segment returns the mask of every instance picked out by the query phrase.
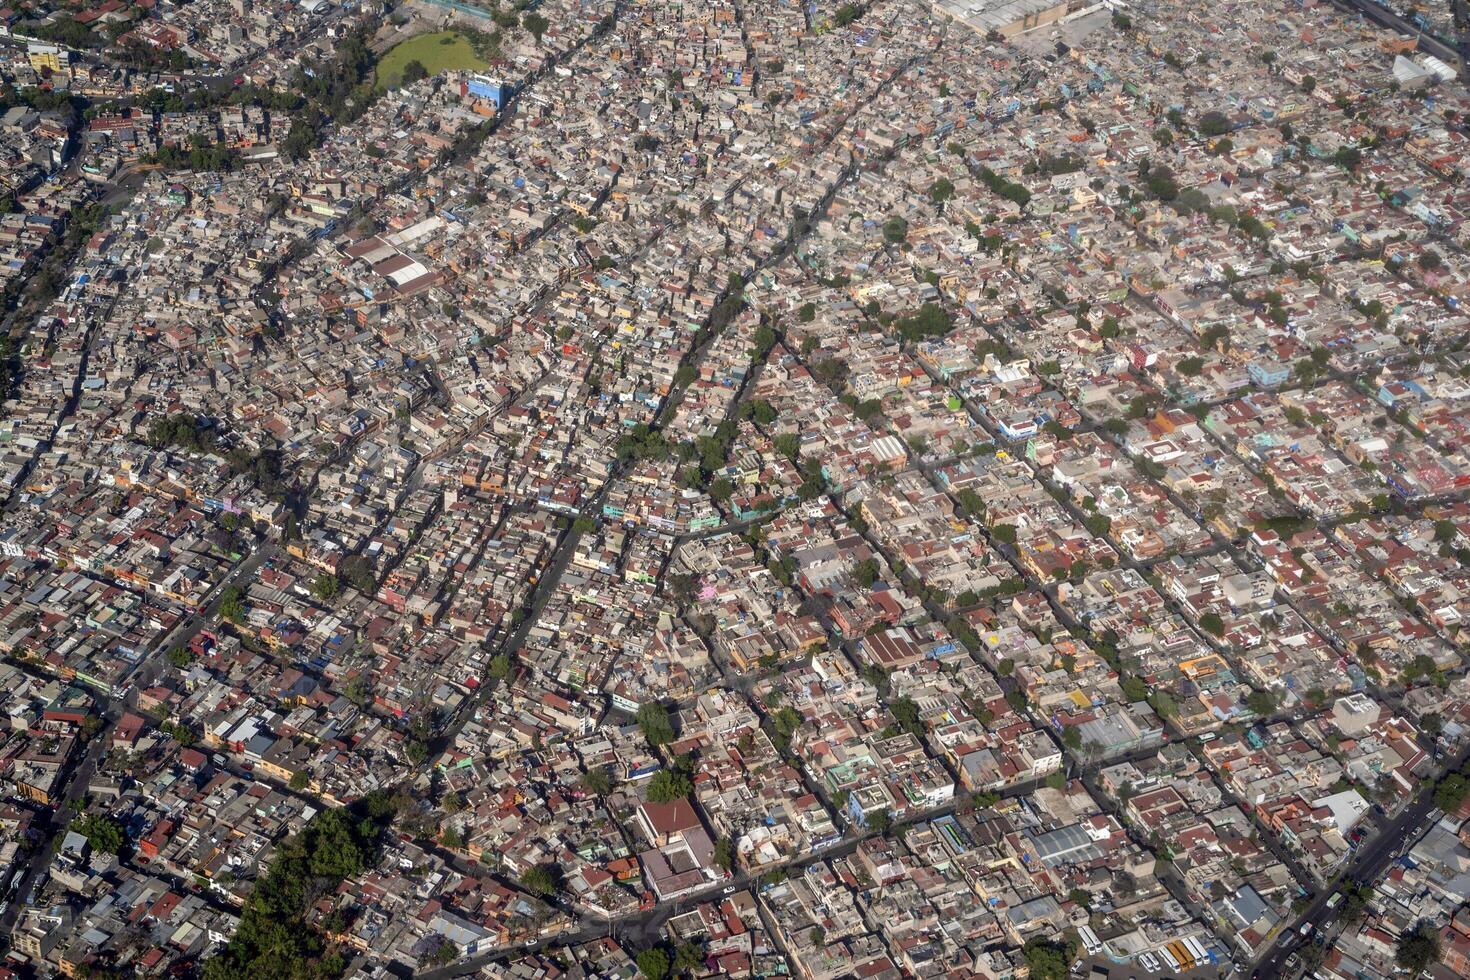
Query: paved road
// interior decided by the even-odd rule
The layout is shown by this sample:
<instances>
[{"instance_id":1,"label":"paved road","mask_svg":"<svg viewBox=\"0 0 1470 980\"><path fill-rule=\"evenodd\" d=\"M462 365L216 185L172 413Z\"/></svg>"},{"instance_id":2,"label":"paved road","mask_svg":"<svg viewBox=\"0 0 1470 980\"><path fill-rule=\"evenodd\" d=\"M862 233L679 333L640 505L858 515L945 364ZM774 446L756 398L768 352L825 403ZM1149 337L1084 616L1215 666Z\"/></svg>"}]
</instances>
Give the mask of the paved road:
<instances>
[{"instance_id":1,"label":"paved road","mask_svg":"<svg viewBox=\"0 0 1470 980\"><path fill-rule=\"evenodd\" d=\"M1342 881L1371 885L1397 855L1400 848L1418 836L1425 828L1433 806L1433 783L1421 790L1415 800L1358 852L1341 877ZM1322 890L1297 919L1279 935L1275 943L1258 962L1251 980L1276 980L1283 975L1286 958L1304 942L1299 930L1304 923L1312 923L1312 935L1328 930L1338 917L1336 911L1327 909L1325 905L1338 888L1332 887ZM1464 764L1467 754L1463 753L1449 765L1453 769Z\"/></svg>"},{"instance_id":2,"label":"paved road","mask_svg":"<svg viewBox=\"0 0 1470 980\"><path fill-rule=\"evenodd\" d=\"M251 581L259 567L278 553L278 546L270 541L242 561L207 594L204 606L196 613L186 617L154 644L121 678L113 694L99 697L103 723L88 743L80 760L68 778L60 803L55 807L47 829L48 839L65 831L75 814L70 804L86 795L87 787L106 752L113 729L124 713L136 708L138 691L155 685L166 663L166 651L176 644L184 641L217 618L221 596L228 585ZM8 934L25 904L24 900L46 870L51 856L51 849L42 845L33 853L4 915L0 915L0 934Z\"/></svg>"}]
</instances>

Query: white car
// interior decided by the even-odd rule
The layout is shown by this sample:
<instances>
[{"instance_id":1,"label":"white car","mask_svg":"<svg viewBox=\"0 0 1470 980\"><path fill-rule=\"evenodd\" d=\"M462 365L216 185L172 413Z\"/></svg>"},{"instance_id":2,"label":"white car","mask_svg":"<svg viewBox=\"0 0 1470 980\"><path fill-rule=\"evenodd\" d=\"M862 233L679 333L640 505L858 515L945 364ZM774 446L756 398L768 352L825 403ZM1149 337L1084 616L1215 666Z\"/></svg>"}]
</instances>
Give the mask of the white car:
<instances>
[{"instance_id":1,"label":"white car","mask_svg":"<svg viewBox=\"0 0 1470 980\"><path fill-rule=\"evenodd\" d=\"M737 890L736 886L731 885L724 888L722 894L727 896L734 894Z\"/></svg>"}]
</instances>

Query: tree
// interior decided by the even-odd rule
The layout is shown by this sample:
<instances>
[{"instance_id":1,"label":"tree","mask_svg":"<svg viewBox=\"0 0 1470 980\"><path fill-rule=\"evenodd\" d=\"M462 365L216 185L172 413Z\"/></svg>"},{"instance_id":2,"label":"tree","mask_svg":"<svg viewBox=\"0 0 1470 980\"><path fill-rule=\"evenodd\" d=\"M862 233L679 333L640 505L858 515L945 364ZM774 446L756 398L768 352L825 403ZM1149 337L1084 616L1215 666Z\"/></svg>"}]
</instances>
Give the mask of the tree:
<instances>
[{"instance_id":1,"label":"tree","mask_svg":"<svg viewBox=\"0 0 1470 980\"><path fill-rule=\"evenodd\" d=\"M887 834L892 827L892 817L890 812L885 808L876 811L866 816L865 824L868 829L880 835Z\"/></svg>"},{"instance_id":2,"label":"tree","mask_svg":"<svg viewBox=\"0 0 1470 980\"><path fill-rule=\"evenodd\" d=\"M890 704L890 711L902 729L917 738L921 736L923 732L919 709L916 703L906 695L893 700Z\"/></svg>"},{"instance_id":3,"label":"tree","mask_svg":"<svg viewBox=\"0 0 1470 980\"><path fill-rule=\"evenodd\" d=\"M1421 921L1412 930L1401 935L1395 954L1395 962L1409 973L1411 978L1417 977L1433 963L1440 959L1441 949L1439 931L1428 921Z\"/></svg>"},{"instance_id":4,"label":"tree","mask_svg":"<svg viewBox=\"0 0 1470 980\"><path fill-rule=\"evenodd\" d=\"M1064 944L1034 936L1023 946L1023 956L1028 967L1031 980L1066 980L1071 957L1069 948Z\"/></svg>"},{"instance_id":5,"label":"tree","mask_svg":"<svg viewBox=\"0 0 1470 980\"><path fill-rule=\"evenodd\" d=\"M115 855L121 852L126 842L126 836L122 826L118 821L109 816L94 814L86 814L74 823L71 829L86 838L94 851Z\"/></svg>"},{"instance_id":6,"label":"tree","mask_svg":"<svg viewBox=\"0 0 1470 980\"><path fill-rule=\"evenodd\" d=\"M175 645L169 649L166 656L168 663L175 668L183 669L189 666L193 659L192 655L187 648L181 645Z\"/></svg>"},{"instance_id":7,"label":"tree","mask_svg":"<svg viewBox=\"0 0 1470 980\"><path fill-rule=\"evenodd\" d=\"M1217 637L1222 637L1225 631L1225 627L1222 618L1217 614L1213 612L1206 612L1199 617L1199 624L1202 629L1211 634Z\"/></svg>"},{"instance_id":8,"label":"tree","mask_svg":"<svg viewBox=\"0 0 1470 980\"><path fill-rule=\"evenodd\" d=\"M1437 808L1447 813L1457 813L1470 793L1470 780L1460 773L1449 773L1440 779L1435 788L1434 799Z\"/></svg>"},{"instance_id":9,"label":"tree","mask_svg":"<svg viewBox=\"0 0 1470 980\"><path fill-rule=\"evenodd\" d=\"M322 601L329 601L337 596L340 590L340 582L334 574L323 572L317 576L312 585L312 594Z\"/></svg>"},{"instance_id":10,"label":"tree","mask_svg":"<svg viewBox=\"0 0 1470 980\"><path fill-rule=\"evenodd\" d=\"M581 784L588 792L600 797L606 797L612 792L613 782L610 772L606 767L598 766L587 771L581 778Z\"/></svg>"},{"instance_id":11,"label":"tree","mask_svg":"<svg viewBox=\"0 0 1470 980\"><path fill-rule=\"evenodd\" d=\"M667 954L659 948L652 948L639 953L636 957L636 962L639 970L647 980L665 980L669 975L670 964Z\"/></svg>"},{"instance_id":12,"label":"tree","mask_svg":"<svg viewBox=\"0 0 1470 980\"><path fill-rule=\"evenodd\" d=\"M557 886L555 877L545 865L537 865L529 868L521 875L520 883L529 892L543 898L550 895L555 891Z\"/></svg>"},{"instance_id":13,"label":"tree","mask_svg":"<svg viewBox=\"0 0 1470 980\"><path fill-rule=\"evenodd\" d=\"M1045 785L1049 788L1060 791L1065 788L1067 781L1064 771L1056 770L1049 774L1045 779Z\"/></svg>"},{"instance_id":14,"label":"tree","mask_svg":"<svg viewBox=\"0 0 1470 980\"><path fill-rule=\"evenodd\" d=\"M647 792L647 799L654 803L670 803L688 796L692 790L692 783L687 775L673 770L664 769L656 773L650 780Z\"/></svg>"},{"instance_id":15,"label":"tree","mask_svg":"<svg viewBox=\"0 0 1470 980\"><path fill-rule=\"evenodd\" d=\"M309 783L309 775L306 770L296 770L291 776L288 785L291 790L296 791L301 791L306 789Z\"/></svg>"},{"instance_id":16,"label":"tree","mask_svg":"<svg viewBox=\"0 0 1470 980\"><path fill-rule=\"evenodd\" d=\"M1017 539L1017 534L1015 525L1001 524L996 526L991 529L992 535L996 540L1009 545L1014 545Z\"/></svg>"},{"instance_id":17,"label":"tree","mask_svg":"<svg viewBox=\"0 0 1470 980\"><path fill-rule=\"evenodd\" d=\"M223 619L236 623L243 623L246 615L242 591L236 586L230 585L223 590L220 597L219 613Z\"/></svg>"},{"instance_id":18,"label":"tree","mask_svg":"<svg viewBox=\"0 0 1470 980\"><path fill-rule=\"evenodd\" d=\"M371 595L376 592L377 584L373 565L368 559L360 555L351 555L344 559L339 568L339 572L355 588L366 595Z\"/></svg>"},{"instance_id":19,"label":"tree","mask_svg":"<svg viewBox=\"0 0 1470 980\"><path fill-rule=\"evenodd\" d=\"M542 42L543 35L549 27L549 20L544 16L535 12L527 12L522 19L522 25L533 37L538 47Z\"/></svg>"},{"instance_id":20,"label":"tree","mask_svg":"<svg viewBox=\"0 0 1470 980\"><path fill-rule=\"evenodd\" d=\"M1202 372L1203 366L1203 361L1200 357L1192 356L1180 360L1175 366L1178 373L1186 377L1196 377Z\"/></svg>"},{"instance_id":21,"label":"tree","mask_svg":"<svg viewBox=\"0 0 1470 980\"><path fill-rule=\"evenodd\" d=\"M402 84L406 86L429 77L429 71L419 60L415 59L409 61L402 70L401 79Z\"/></svg>"},{"instance_id":22,"label":"tree","mask_svg":"<svg viewBox=\"0 0 1470 980\"><path fill-rule=\"evenodd\" d=\"M510 657L504 652L493 657L489 668L489 675L498 681L503 681L510 677L513 665Z\"/></svg>"},{"instance_id":23,"label":"tree","mask_svg":"<svg viewBox=\"0 0 1470 980\"><path fill-rule=\"evenodd\" d=\"M596 530L596 523L593 518L586 516L577 517L573 522L572 527L573 532L579 535L589 534Z\"/></svg>"},{"instance_id":24,"label":"tree","mask_svg":"<svg viewBox=\"0 0 1470 980\"><path fill-rule=\"evenodd\" d=\"M707 955L704 947L696 942L686 942L680 944L676 949L673 966L674 970L680 973L690 973L698 971L703 965Z\"/></svg>"},{"instance_id":25,"label":"tree","mask_svg":"<svg viewBox=\"0 0 1470 980\"><path fill-rule=\"evenodd\" d=\"M1221 136L1230 131L1232 127L1228 118L1222 113L1218 111L1208 111L1201 117L1198 128L1201 134L1208 137Z\"/></svg>"},{"instance_id":26,"label":"tree","mask_svg":"<svg viewBox=\"0 0 1470 980\"><path fill-rule=\"evenodd\" d=\"M379 839L396 814L399 803L393 795L382 791L370 793L350 808L321 809L302 832L277 849L269 870L255 885L241 912L239 925L227 947L205 964L204 980L240 980L247 977L338 976L346 967L329 957L323 935L305 916L317 896L331 894L344 879L360 873L372 861Z\"/></svg>"},{"instance_id":27,"label":"tree","mask_svg":"<svg viewBox=\"0 0 1470 980\"><path fill-rule=\"evenodd\" d=\"M728 873L733 869L735 857L735 850L729 838L722 838L715 843L714 856L715 863Z\"/></svg>"},{"instance_id":28,"label":"tree","mask_svg":"<svg viewBox=\"0 0 1470 980\"><path fill-rule=\"evenodd\" d=\"M656 702L649 702L640 707L636 716L637 723L649 746L657 746L673 741L674 733L667 711L662 705Z\"/></svg>"},{"instance_id":29,"label":"tree","mask_svg":"<svg viewBox=\"0 0 1470 980\"><path fill-rule=\"evenodd\" d=\"M1246 706L1257 715L1265 716L1269 715L1275 710L1276 704L1275 698L1267 691L1253 691L1246 697Z\"/></svg>"},{"instance_id":30,"label":"tree","mask_svg":"<svg viewBox=\"0 0 1470 980\"><path fill-rule=\"evenodd\" d=\"M881 578L881 569L876 559L870 557L858 563L854 568L853 574L855 580L862 588L869 589Z\"/></svg>"},{"instance_id":31,"label":"tree","mask_svg":"<svg viewBox=\"0 0 1470 980\"><path fill-rule=\"evenodd\" d=\"M1155 712L1162 718L1168 718L1177 716L1178 712L1177 704L1169 693L1161 690L1153 690L1148 697L1148 702Z\"/></svg>"},{"instance_id":32,"label":"tree","mask_svg":"<svg viewBox=\"0 0 1470 980\"><path fill-rule=\"evenodd\" d=\"M891 244L897 244L906 240L908 232L908 222L900 216L895 215L887 219L882 226L884 240Z\"/></svg>"},{"instance_id":33,"label":"tree","mask_svg":"<svg viewBox=\"0 0 1470 980\"><path fill-rule=\"evenodd\" d=\"M931 200L938 204L942 204L954 196L955 188L951 181L944 177L940 177L931 184L928 192Z\"/></svg>"}]
</instances>

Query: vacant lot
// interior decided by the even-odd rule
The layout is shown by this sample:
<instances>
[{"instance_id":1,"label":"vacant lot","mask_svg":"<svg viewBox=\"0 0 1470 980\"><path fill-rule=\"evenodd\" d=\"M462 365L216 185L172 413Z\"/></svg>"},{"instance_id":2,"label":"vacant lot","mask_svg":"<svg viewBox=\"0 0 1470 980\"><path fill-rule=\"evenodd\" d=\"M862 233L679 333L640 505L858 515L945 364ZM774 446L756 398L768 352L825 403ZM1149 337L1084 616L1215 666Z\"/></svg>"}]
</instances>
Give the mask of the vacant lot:
<instances>
[{"instance_id":1,"label":"vacant lot","mask_svg":"<svg viewBox=\"0 0 1470 980\"><path fill-rule=\"evenodd\" d=\"M419 61L431 75L447 70L462 69L483 69L488 64L478 56L469 40L458 32L448 31L416 36L400 43L387 52L379 62L377 70L377 84L380 89L392 88L400 83L404 67L412 61Z\"/></svg>"}]
</instances>

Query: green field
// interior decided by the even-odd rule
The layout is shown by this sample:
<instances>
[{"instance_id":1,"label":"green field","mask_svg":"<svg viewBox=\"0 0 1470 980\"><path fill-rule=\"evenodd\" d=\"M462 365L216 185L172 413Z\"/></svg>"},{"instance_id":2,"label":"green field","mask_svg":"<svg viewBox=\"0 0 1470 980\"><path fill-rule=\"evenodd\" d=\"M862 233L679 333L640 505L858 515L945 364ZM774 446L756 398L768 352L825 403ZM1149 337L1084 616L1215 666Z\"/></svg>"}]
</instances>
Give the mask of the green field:
<instances>
[{"instance_id":1,"label":"green field","mask_svg":"<svg viewBox=\"0 0 1470 980\"><path fill-rule=\"evenodd\" d=\"M486 68L488 64L478 56L469 40L458 32L449 31L416 36L400 43L387 52L378 63L376 77L379 90L395 87L399 84L404 68L409 62L417 60L425 67L431 76L445 70Z\"/></svg>"}]
</instances>

